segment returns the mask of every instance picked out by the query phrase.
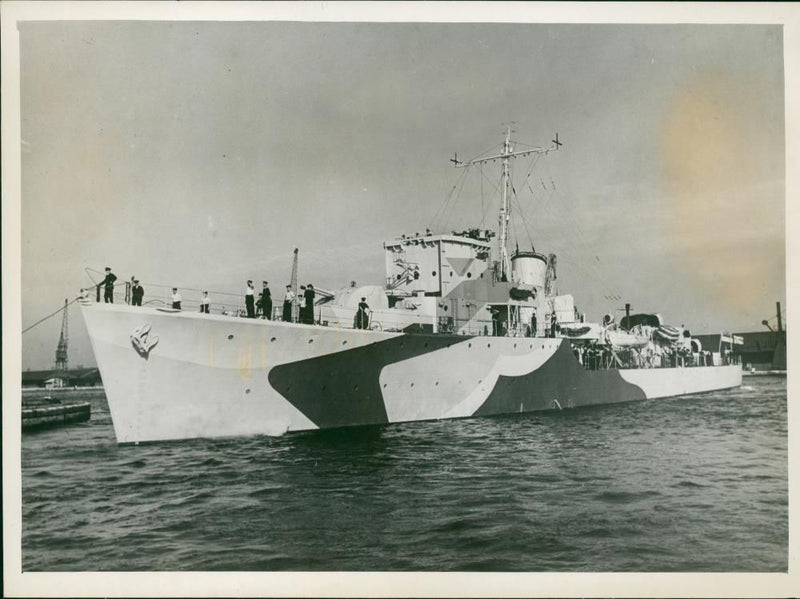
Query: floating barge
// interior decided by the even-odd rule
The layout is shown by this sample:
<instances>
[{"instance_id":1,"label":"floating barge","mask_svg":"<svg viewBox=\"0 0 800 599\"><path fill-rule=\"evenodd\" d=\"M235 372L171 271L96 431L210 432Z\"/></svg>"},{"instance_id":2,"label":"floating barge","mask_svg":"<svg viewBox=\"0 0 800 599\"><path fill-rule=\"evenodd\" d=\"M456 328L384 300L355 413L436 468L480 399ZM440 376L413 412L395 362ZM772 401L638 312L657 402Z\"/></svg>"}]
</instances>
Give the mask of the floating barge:
<instances>
[{"instance_id":1,"label":"floating barge","mask_svg":"<svg viewBox=\"0 0 800 599\"><path fill-rule=\"evenodd\" d=\"M22 431L33 430L63 425L89 421L91 414L90 404L86 402L79 402L63 404L57 399L44 398L25 400L22 407Z\"/></svg>"}]
</instances>

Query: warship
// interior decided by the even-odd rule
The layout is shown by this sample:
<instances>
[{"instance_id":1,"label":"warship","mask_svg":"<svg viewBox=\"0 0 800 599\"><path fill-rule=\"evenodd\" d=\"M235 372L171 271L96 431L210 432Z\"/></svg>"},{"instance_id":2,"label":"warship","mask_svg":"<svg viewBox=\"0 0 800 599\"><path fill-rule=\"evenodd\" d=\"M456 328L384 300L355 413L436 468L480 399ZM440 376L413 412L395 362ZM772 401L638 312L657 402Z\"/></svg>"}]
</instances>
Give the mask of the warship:
<instances>
[{"instance_id":1,"label":"warship","mask_svg":"<svg viewBox=\"0 0 800 599\"><path fill-rule=\"evenodd\" d=\"M325 295L304 309L311 316L296 323L297 305L288 320L241 318L236 315L187 311L161 306L102 303L84 295L80 304L104 385L117 441L123 443L254 435L279 435L294 431L571 409L585 406L701 393L740 386L743 372L729 351L707 351L683 328L668 325L658 313L626 314L619 321L610 313L591 323L576 307L573 295L558 293L556 255L509 247L509 223L514 191L511 169L516 158L553 153L562 145L557 135L550 146L516 149L510 126L497 152L471 160L452 159L453 166L466 169L500 163L498 231L481 228L407 235L383 243L386 277L382 285L347 286Z\"/></svg>"}]
</instances>

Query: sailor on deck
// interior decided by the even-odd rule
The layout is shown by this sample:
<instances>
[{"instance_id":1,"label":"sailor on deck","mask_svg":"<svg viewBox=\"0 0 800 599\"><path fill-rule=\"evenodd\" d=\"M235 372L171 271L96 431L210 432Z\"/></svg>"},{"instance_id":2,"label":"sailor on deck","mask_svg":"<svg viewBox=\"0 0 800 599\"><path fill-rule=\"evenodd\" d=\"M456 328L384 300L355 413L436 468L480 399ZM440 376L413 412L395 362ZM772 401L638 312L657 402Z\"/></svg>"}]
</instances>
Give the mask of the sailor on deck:
<instances>
[{"instance_id":1,"label":"sailor on deck","mask_svg":"<svg viewBox=\"0 0 800 599\"><path fill-rule=\"evenodd\" d=\"M132 305L137 306L141 306L143 297L144 291L143 287L139 285L139 280L134 278L133 281L133 285L131 289Z\"/></svg>"},{"instance_id":2,"label":"sailor on deck","mask_svg":"<svg viewBox=\"0 0 800 599\"><path fill-rule=\"evenodd\" d=\"M292 290L291 285L286 285L286 291L283 302L282 317L283 321L287 322L291 322L292 318L292 306L295 296L294 292Z\"/></svg>"},{"instance_id":3,"label":"sailor on deck","mask_svg":"<svg viewBox=\"0 0 800 599\"><path fill-rule=\"evenodd\" d=\"M255 303L254 290L252 280L248 280L246 289L245 294L245 301L247 313L247 318L255 318Z\"/></svg>"},{"instance_id":4,"label":"sailor on deck","mask_svg":"<svg viewBox=\"0 0 800 599\"><path fill-rule=\"evenodd\" d=\"M181 306L182 298L177 288L172 288L172 308L174 309L181 310Z\"/></svg>"},{"instance_id":5,"label":"sailor on deck","mask_svg":"<svg viewBox=\"0 0 800 599\"><path fill-rule=\"evenodd\" d=\"M369 318L371 310L366 302L366 298L362 297L358 305L358 309L356 315L356 329L369 329Z\"/></svg>"},{"instance_id":6,"label":"sailor on deck","mask_svg":"<svg viewBox=\"0 0 800 599\"><path fill-rule=\"evenodd\" d=\"M113 303L113 299L114 283L117 278L111 271L111 267L105 267L105 278L98 286L98 302L99 300L99 289L102 285L104 288L104 303Z\"/></svg>"},{"instance_id":7,"label":"sailor on deck","mask_svg":"<svg viewBox=\"0 0 800 599\"><path fill-rule=\"evenodd\" d=\"M267 281L263 281L263 288L261 296L262 298L262 315L267 319L271 319L272 313L272 302L271 293Z\"/></svg>"},{"instance_id":8,"label":"sailor on deck","mask_svg":"<svg viewBox=\"0 0 800 599\"><path fill-rule=\"evenodd\" d=\"M313 284L309 283L304 291L305 303L305 319L302 321L308 324L314 324L314 308L315 292Z\"/></svg>"}]
</instances>

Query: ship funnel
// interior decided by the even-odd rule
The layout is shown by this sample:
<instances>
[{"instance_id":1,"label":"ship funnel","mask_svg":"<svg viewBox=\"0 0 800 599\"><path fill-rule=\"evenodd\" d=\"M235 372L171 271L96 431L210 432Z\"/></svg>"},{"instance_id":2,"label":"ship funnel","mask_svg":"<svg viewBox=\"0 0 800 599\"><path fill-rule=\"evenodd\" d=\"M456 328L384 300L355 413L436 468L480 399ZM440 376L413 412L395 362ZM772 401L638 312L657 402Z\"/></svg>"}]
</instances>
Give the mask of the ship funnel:
<instances>
[{"instance_id":1,"label":"ship funnel","mask_svg":"<svg viewBox=\"0 0 800 599\"><path fill-rule=\"evenodd\" d=\"M517 251L511 258L512 282L518 285L528 285L543 288L545 284L545 280L547 265L547 258L540 254L533 252L521 252Z\"/></svg>"}]
</instances>

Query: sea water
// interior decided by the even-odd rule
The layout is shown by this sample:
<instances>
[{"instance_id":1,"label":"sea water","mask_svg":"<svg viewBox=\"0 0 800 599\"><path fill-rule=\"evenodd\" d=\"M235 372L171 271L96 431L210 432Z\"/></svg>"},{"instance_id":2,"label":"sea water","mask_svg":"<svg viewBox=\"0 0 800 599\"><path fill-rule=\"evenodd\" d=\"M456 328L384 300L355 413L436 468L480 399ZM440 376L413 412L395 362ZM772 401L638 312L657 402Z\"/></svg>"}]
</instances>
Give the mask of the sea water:
<instances>
[{"instance_id":1,"label":"sea water","mask_svg":"<svg viewBox=\"0 0 800 599\"><path fill-rule=\"evenodd\" d=\"M426 571L787 571L788 540L787 439L786 379L777 377L746 378L741 388L692 396L512 416L413 423L240 439L182 441L118 447L104 397L93 397L91 422L22 435L22 562L24 571L246 570L251 571L339 570Z\"/></svg>"}]
</instances>

